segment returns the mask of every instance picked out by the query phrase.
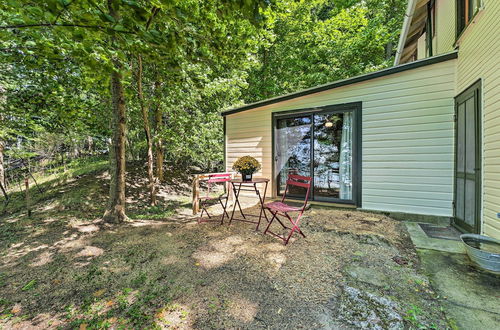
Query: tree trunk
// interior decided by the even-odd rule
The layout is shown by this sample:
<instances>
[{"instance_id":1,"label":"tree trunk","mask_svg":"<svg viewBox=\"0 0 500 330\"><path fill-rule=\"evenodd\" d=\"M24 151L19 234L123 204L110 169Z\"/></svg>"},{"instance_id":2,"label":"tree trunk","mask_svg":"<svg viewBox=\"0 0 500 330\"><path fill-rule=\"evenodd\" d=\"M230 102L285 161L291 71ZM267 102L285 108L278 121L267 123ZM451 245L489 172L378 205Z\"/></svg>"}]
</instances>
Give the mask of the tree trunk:
<instances>
[{"instance_id":1,"label":"tree trunk","mask_svg":"<svg viewBox=\"0 0 500 330\"><path fill-rule=\"evenodd\" d=\"M0 141L0 182L5 189L6 187L5 173L4 164L4 142L2 141Z\"/></svg>"},{"instance_id":2,"label":"tree trunk","mask_svg":"<svg viewBox=\"0 0 500 330\"><path fill-rule=\"evenodd\" d=\"M162 182L164 181L164 173L163 169L164 157L163 141L159 133L161 131L163 124L163 118L161 109L159 101L155 109L155 130L157 138L155 144L156 160L156 175L159 181ZM155 90L159 89L160 84L157 80L155 83Z\"/></svg>"},{"instance_id":3,"label":"tree trunk","mask_svg":"<svg viewBox=\"0 0 500 330\"><path fill-rule=\"evenodd\" d=\"M91 157L93 152L93 140L92 136L88 136L87 139L87 152L89 157Z\"/></svg>"},{"instance_id":4,"label":"tree trunk","mask_svg":"<svg viewBox=\"0 0 500 330\"><path fill-rule=\"evenodd\" d=\"M148 115L148 108L145 103L144 99L142 83L143 71L142 58L140 54L138 57L138 71L137 75L138 95L143 121L143 124L146 136L147 148L147 164L148 184L148 188L150 195L150 205L156 205L156 200L155 183L153 169L153 141L152 141L150 125Z\"/></svg>"},{"instance_id":5,"label":"tree trunk","mask_svg":"<svg viewBox=\"0 0 500 330\"><path fill-rule=\"evenodd\" d=\"M31 217L31 204L30 197L29 184L29 180L26 176L25 181L25 197L27 213L28 217Z\"/></svg>"},{"instance_id":6,"label":"tree trunk","mask_svg":"<svg viewBox=\"0 0 500 330\"><path fill-rule=\"evenodd\" d=\"M393 46L392 42L390 42L385 45L385 53L386 51L385 59L388 60L392 59L393 53Z\"/></svg>"},{"instance_id":7,"label":"tree trunk","mask_svg":"<svg viewBox=\"0 0 500 330\"><path fill-rule=\"evenodd\" d=\"M125 151L126 117L126 109L124 91L122 82L121 65L118 59L114 59L114 69L111 75L111 88L112 104L111 127L113 134L110 151L110 172L111 176L109 202L103 217L104 221L111 223L121 223L128 219L125 213L125 176L126 172ZM118 21L118 14L115 7L116 0L108 0L109 13Z\"/></svg>"}]
</instances>

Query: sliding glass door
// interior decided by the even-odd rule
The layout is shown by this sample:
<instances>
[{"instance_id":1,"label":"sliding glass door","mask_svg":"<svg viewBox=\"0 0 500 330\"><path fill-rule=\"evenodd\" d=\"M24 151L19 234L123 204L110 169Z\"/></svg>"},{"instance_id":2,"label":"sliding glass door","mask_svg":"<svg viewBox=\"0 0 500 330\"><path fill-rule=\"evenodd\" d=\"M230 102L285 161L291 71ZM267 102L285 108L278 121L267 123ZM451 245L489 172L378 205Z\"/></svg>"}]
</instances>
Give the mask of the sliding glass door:
<instances>
[{"instance_id":1,"label":"sliding glass door","mask_svg":"<svg viewBox=\"0 0 500 330\"><path fill-rule=\"evenodd\" d=\"M278 196L283 194L288 174L296 174L313 177L313 188L311 194L312 200L338 202L355 203L356 184L354 176L358 169L356 148L359 142L355 138L354 133L357 129L355 123L355 108L342 107L338 110L333 109L302 113L298 115L291 114L275 116L274 132L275 136L274 144L275 168ZM291 196L301 197L305 195L305 190L299 188L289 192Z\"/></svg>"}]
</instances>

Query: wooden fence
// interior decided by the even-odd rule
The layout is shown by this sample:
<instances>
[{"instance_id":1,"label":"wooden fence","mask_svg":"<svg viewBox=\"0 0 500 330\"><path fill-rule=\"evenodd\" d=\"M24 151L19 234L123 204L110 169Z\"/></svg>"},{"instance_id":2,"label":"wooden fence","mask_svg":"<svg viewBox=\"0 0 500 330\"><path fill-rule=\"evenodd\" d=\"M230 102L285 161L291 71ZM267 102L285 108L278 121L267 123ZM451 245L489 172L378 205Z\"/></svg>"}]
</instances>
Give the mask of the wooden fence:
<instances>
[{"instance_id":1,"label":"wooden fence","mask_svg":"<svg viewBox=\"0 0 500 330\"><path fill-rule=\"evenodd\" d=\"M234 178L236 173L230 172L222 172L220 173L211 173L195 174L192 183L192 205L193 215L196 215L199 211L200 184L200 182L205 181L209 179L210 175L219 174L230 173L232 178ZM233 199L233 195L230 182L226 182L225 187L225 191L229 196L230 201Z\"/></svg>"}]
</instances>

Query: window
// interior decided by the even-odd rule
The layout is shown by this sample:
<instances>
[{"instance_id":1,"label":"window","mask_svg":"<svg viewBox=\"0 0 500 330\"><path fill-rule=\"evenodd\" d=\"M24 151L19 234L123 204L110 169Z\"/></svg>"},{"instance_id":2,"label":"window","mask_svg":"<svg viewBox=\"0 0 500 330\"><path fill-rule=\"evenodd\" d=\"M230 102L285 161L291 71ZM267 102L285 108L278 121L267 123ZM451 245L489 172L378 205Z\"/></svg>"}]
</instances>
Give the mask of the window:
<instances>
[{"instance_id":1,"label":"window","mask_svg":"<svg viewBox=\"0 0 500 330\"><path fill-rule=\"evenodd\" d=\"M462 32L467 26L481 7L482 0L457 0L457 39Z\"/></svg>"}]
</instances>

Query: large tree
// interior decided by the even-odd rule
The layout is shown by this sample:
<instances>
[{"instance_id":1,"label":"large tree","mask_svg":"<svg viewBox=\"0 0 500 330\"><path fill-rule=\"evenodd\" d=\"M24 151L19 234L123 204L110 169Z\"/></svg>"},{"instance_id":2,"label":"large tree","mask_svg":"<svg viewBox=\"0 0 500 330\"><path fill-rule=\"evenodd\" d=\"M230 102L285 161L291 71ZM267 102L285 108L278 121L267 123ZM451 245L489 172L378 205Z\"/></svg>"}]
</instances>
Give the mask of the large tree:
<instances>
[{"instance_id":1,"label":"large tree","mask_svg":"<svg viewBox=\"0 0 500 330\"><path fill-rule=\"evenodd\" d=\"M145 61L159 61L166 72L174 72L189 63L208 63L208 67L218 67L237 62L247 52L254 30L254 23L258 21L260 6L264 5L266 1L252 0L226 2L222 1L182 0L173 1L95 0L72 1L68 0L50 0L42 2L26 2L13 0L0 4L0 17L4 23L0 27L2 39L13 41L22 53L28 47L37 48L37 57L46 58L57 52L63 58L70 57L87 70L109 79L111 100L110 123L112 134L110 153L110 168L111 178L109 202L104 217L105 221L118 223L125 220L125 151L127 115L127 84L131 71L129 63L134 56L139 55ZM175 76L167 82L174 82L179 77Z\"/></svg>"}]
</instances>

